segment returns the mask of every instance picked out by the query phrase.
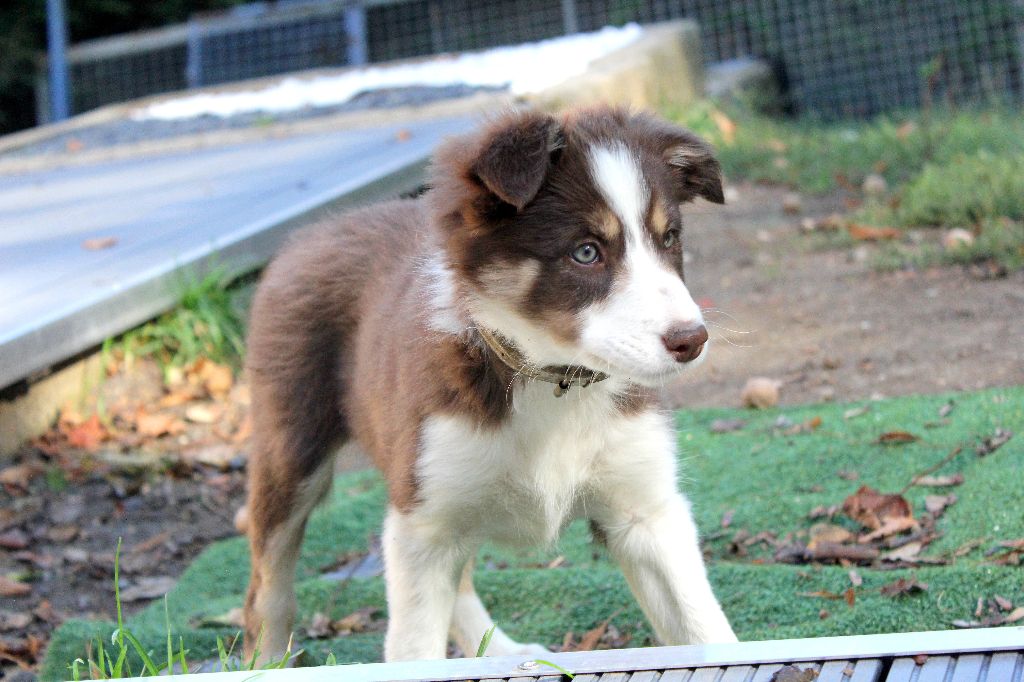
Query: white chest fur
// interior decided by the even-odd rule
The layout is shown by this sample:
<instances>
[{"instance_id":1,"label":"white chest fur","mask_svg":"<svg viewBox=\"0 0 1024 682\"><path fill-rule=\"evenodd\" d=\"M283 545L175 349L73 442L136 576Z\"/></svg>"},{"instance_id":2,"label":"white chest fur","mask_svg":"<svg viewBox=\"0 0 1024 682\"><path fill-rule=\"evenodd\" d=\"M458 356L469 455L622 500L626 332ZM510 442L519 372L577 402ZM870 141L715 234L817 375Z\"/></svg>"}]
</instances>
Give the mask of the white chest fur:
<instances>
[{"instance_id":1,"label":"white chest fur","mask_svg":"<svg viewBox=\"0 0 1024 682\"><path fill-rule=\"evenodd\" d=\"M553 397L550 385L533 382L516 394L514 414L499 428L485 428L463 416L433 415L423 423L417 469L420 503L414 513L420 521L436 526L438 532L454 532L467 539L536 544L552 543L569 520L587 514L587 505L607 502L604 488L655 477L668 482L666 493L675 488L674 439L666 417L653 411L625 417L613 406L611 386L596 385L581 391L575 388L562 398ZM628 473L638 467L645 469L640 477Z\"/></svg>"}]
</instances>

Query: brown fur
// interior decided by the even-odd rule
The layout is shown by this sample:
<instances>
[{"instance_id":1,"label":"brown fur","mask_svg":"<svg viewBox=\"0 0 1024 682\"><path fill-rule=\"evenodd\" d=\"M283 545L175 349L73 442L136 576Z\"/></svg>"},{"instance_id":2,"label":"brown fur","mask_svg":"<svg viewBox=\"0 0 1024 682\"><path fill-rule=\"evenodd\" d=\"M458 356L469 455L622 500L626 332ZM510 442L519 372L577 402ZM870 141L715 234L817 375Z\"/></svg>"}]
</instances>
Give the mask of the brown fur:
<instances>
[{"instance_id":1,"label":"brown fur","mask_svg":"<svg viewBox=\"0 0 1024 682\"><path fill-rule=\"evenodd\" d=\"M678 203L699 195L721 202L719 170L706 145L690 134L647 117L616 110L596 110L558 119L539 113L515 113L498 118L479 133L450 142L436 153L432 190L424 197L361 209L296 235L265 272L253 304L247 365L252 387L254 426L249 474L249 535L254 564L246 605L246 647L251 652L266 614L257 613L258 596L275 571L292 570L312 497L326 493L326 486L303 487L343 442L355 438L386 477L391 505L406 511L418 502L414 474L420 424L429 414L465 414L483 426L497 425L508 415L512 373L471 333L458 335L433 332L421 264L426 255L442 250L459 284L506 297L514 308L568 342L578 334L575 313L581 305L608 295L622 238L621 229L589 179L585 144L621 138L655 168L649 221L656 236L679 221ZM578 238L591 232L602 232L609 252L605 271L578 272L565 268L564 257ZM637 390L619 398L619 407L630 414L650 405L650 392ZM681 272L681 246L665 256ZM288 555L283 560L267 555L274 550Z\"/></svg>"}]
</instances>

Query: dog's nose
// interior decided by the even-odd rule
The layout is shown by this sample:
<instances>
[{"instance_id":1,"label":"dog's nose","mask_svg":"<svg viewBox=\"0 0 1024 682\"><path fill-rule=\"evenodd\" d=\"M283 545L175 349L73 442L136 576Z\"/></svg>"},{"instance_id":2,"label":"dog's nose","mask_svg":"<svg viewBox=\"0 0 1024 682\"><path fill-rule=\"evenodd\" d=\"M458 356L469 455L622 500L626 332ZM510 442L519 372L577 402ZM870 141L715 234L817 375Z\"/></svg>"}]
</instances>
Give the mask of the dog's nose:
<instances>
[{"instance_id":1,"label":"dog's nose","mask_svg":"<svg viewBox=\"0 0 1024 682\"><path fill-rule=\"evenodd\" d=\"M709 337L704 325L690 326L681 326L673 326L662 338L664 344L669 353L679 362L690 362L698 357Z\"/></svg>"}]
</instances>

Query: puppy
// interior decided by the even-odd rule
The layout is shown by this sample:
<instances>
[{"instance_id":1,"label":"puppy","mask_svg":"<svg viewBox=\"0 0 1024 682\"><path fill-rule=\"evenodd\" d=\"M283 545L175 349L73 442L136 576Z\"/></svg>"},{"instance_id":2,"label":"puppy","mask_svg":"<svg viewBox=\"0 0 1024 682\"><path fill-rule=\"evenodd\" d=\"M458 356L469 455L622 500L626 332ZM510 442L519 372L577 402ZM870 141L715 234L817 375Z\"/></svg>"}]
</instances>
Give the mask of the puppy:
<instances>
[{"instance_id":1,"label":"puppy","mask_svg":"<svg viewBox=\"0 0 1024 682\"><path fill-rule=\"evenodd\" d=\"M355 440L388 480L389 506L382 536L389 617L384 653L387 661L445 658L449 635L465 653L472 651L493 623L472 586L472 562L481 542L553 544L570 520L587 518L620 567L662 643L735 642L735 636L709 585L689 504L676 487L676 439L670 415L659 409L654 391L704 358L708 339L699 308L684 285L680 204L698 197L723 203L720 169L708 145L691 133L647 115L599 107L558 118L538 112L510 112L471 135L450 140L436 152L429 191L423 197L363 208L298 234L267 269L253 303L248 358L254 428L247 507L253 571L245 606L246 647L266 660L284 653L295 619L294 572L306 519L330 487L335 449ZM517 643L496 629L488 653L540 655L543 646Z\"/></svg>"}]
</instances>

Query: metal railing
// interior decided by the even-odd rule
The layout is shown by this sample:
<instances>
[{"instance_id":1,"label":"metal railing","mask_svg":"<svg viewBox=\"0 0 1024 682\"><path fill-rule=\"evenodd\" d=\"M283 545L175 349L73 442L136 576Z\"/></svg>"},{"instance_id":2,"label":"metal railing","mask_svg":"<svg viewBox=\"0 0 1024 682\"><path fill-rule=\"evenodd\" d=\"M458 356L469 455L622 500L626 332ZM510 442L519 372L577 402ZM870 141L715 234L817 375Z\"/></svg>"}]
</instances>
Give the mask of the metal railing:
<instances>
[{"instance_id":1,"label":"metal railing","mask_svg":"<svg viewBox=\"0 0 1024 682\"><path fill-rule=\"evenodd\" d=\"M281 0L243 5L225 13L196 15L187 24L79 44L69 51L74 111L79 112L107 103L162 92L319 67L335 67L532 41L634 21L645 23L681 18L695 19L701 27L706 61L752 56L768 60L780 78L793 111L830 117L871 115L883 111L920 105L925 97L961 102L994 100L1019 103L1024 101L1024 0L558 0ZM40 113L45 112L46 90L40 86Z\"/></svg>"}]
</instances>

